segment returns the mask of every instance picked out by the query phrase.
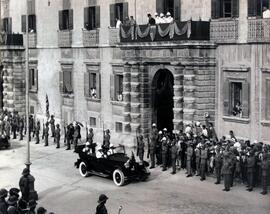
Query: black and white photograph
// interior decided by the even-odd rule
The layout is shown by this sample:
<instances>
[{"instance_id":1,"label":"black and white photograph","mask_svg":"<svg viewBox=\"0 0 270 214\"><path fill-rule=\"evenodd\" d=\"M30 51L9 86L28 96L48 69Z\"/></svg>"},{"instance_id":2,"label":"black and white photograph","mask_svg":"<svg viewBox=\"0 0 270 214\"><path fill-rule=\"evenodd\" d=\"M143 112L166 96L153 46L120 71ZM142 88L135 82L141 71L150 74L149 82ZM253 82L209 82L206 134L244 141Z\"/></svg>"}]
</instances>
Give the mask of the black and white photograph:
<instances>
[{"instance_id":1,"label":"black and white photograph","mask_svg":"<svg viewBox=\"0 0 270 214\"><path fill-rule=\"evenodd\" d=\"M270 0L0 0L0 214L270 214Z\"/></svg>"}]
</instances>

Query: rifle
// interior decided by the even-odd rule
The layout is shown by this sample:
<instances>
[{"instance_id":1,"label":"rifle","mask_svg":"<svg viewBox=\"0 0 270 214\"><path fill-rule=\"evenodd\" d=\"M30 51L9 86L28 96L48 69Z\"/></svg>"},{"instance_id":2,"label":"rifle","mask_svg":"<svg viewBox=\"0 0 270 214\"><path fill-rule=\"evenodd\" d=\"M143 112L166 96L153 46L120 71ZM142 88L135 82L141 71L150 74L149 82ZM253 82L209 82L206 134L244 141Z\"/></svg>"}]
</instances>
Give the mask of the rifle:
<instances>
[{"instance_id":1,"label":"rifle","mask_svg":"<svg viewBox=\"0 0 270 214\"><path fill-rule=\"evenodd\" d=\"M42 137L42 141L44 139L45 135L45 129L44 118L43 120L43 124Z\"/></svg>"},{"instance_id":2,"label":"rifle","mask_svg":"<svg viewBox=\"0 0 270 214\"><path fill-rule=\"evenodd\" d=\"M148 144L148 149L147 158L149 158L150 154L150 144L149 137L147 138Z\"/></svg>"}]
</instances>

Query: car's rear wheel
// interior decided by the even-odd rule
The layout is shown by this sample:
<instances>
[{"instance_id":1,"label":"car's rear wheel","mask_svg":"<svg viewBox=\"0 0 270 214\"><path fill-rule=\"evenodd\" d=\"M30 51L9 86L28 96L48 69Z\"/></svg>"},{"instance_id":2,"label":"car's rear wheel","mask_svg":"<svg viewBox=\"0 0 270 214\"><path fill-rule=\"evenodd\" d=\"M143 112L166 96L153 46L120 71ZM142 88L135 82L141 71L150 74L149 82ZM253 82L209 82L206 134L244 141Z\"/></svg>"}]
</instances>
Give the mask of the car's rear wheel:
<instances>
[{"instance_id":1,"label":"car's rear wheel","mask_svg":"<svg viewBox=\"0 0 270 214\"><path fill-rule=\"evenodd\" d=\"M86 162L81 162L79 166L79 171L82 177L87 177L89 173L88 172L87 167L85 163Z\"/></svg>"},{"instance_id":2,"label":"car's rear wheel","mask_svg":"<svg viewBox=\"0 0 270 214\"><path fill-rule=\"evenodd\" d=\"M125 182L125 178L124 174L120 169L116 169L115 171L114 169L113 176L113 180L116 186L123 186Z\"/></svg>"}]
</instances>

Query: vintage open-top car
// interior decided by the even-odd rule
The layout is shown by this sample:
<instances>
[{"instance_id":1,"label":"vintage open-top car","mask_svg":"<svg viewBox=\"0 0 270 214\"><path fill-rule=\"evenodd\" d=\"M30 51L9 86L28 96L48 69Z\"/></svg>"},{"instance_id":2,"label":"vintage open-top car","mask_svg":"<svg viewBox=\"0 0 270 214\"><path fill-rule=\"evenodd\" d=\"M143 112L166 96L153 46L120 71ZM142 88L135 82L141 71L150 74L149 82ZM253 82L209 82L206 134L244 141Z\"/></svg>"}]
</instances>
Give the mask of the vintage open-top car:
<instances>
[{"instance_id":1,"label":"vintage open-top car","mask_svg":"<svg viewBox=\"0 0 270 214\"><path fill-rule=\"evenodd\" d=\"M145 181L149 177L150 173L148 169L149 165L146 161L138 163L135 159L133 152L130 159L125 152L125 148L122 144L117 147L111 147L109 151L105 154L101 150L103 149L97 149L97 152L93 152L84 145L79 145L76 151L79 155L79 160L78 158L74 165L79 169L81 176L86 177L89 175L99 175L97 176L112 178L116 186L120 186L124 185L128 181L136 180L141 181Z\"/></svg>"},{"instance_id":2,"label":"vintage open-top car","mask_svg":"<svg viewBox=\"0 0 270 214\"><path fill-rule=\"evenodd\" d=\"M2 148L6 148L6 149L10 147L10 143L7 136L5 134L1 134L3 135L0 135L0 150Z\"/></svg>"}]
</instances>

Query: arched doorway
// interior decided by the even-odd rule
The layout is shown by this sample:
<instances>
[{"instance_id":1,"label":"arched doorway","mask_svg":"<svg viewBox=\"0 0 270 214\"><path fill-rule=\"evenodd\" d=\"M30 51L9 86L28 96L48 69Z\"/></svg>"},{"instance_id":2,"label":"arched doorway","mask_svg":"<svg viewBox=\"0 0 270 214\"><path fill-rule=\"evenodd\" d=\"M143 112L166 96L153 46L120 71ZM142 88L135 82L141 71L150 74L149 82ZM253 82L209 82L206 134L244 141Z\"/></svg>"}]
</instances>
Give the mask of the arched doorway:
<instances>
[{"instance_id":1,"label":"arched doorway","mask_svg":"<svg viewBox=\"0 0 270 214\"><path fill-rule=\"evenodd\" d=\"M152 84L152 107L153 111L152 118L152 122L156 123L157 125L158 130L160 130L166 127L168 131L172 131L174 127L173 126L173 115L174 117L173 111L174 103L173 99L174 93L173 91L174 79L173 75L169 70L165 69L160 69L162 70L157 71L153 79Z\"/></svg>"}]
</instances>

